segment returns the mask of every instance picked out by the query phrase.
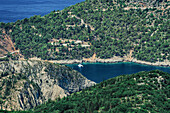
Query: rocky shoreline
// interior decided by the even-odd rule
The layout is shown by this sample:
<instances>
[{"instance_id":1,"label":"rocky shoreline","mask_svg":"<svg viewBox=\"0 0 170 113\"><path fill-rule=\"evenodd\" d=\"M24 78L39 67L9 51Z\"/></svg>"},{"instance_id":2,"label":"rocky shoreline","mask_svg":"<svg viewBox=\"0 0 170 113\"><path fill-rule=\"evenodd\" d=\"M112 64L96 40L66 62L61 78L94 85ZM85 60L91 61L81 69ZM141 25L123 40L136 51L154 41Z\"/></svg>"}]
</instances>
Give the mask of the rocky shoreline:
<instances>
[{"instance_id":1,"label":"rocky shoreline","mask_svg":"<svg viewBox=\"0 0 170 113\"><path fill-rule=\"evenodd\" d=\"M111 59L107 59L93 58L95 59L91 58L87 59L83 58L82 60L75 59L71 60L67 59L69 60L43 60L40 58L36 58L36 57L28 59L31 60L44 61L52 63L65 64L75 64L84 63L82 62L87 63L112 63L127 62L131 62L141 64L155 66L170 67L170 61L168 60L163 61L165 62L156 62L154 63L140 60L134 59L136 58L121 57L113 56L115 57L109 58ZM24 59L19 59L22 60L26 60Z\"/></svg>"},{"instance_id":2,"label":"rocky shoreline","mask_svg":"<svg viewBox=\"0 0 170 113\"><path fill-rule=\"evenodd\" d=\"M167 60L163 62L157 62L153 63L139 60L135 59L133 59L132 62L140 64L150 65L153 66L157 66L170 67L170 61Z\"/></svg>"},{"instance_id":3,"label":"rocky shoreline","mask_svg":"<svg viewBox=\"0 0 170 113\"><path fill-rule=\"evenodd\" d=\"M163 62L157 62L153 63L139 60L135 59L129 59L118 57L112 57L114 58L106 59L102 59L98 58L94 59L90 59L86 60L88 59L76 60L78 59L72 60L54 60L48 61L52 63L67 64L76 64L85 62L88 63L111 63L126 62L131 62L141 64L155 66L157 66L170 67L170 61L166 60Z\"/></svg>"}]
</instances>

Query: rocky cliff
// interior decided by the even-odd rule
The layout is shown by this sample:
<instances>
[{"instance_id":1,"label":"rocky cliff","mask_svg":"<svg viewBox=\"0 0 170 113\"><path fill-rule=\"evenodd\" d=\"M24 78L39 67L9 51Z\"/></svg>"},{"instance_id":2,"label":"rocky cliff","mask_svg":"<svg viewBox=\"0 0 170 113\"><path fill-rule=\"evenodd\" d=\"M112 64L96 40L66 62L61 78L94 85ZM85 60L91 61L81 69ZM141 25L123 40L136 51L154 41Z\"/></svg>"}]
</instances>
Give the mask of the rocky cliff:
<instances>
[{"instance_id":1,"label":"rocky cliff","mask_svg":"<svg viewBox=\"0 0 170 113\"><path fill-rule=\"evenodd\" d=\"M153 71L145 72L145 71L134 74L126 75L121 75L102 82L92 87L86 89L79 92L73 93L72 95L55 102L53 101L41 105L33 109L33 113L37 113L41 112L48 113L83 113L169 113L170 98L169 89L170 78L170 74L157 70L151 70Z\"/></svg>"},{"instance_id":2,"label":"rocky cliff","mask_svg":"<svg viewBox=\"0 0 170 113\"><path fill-rule=\"evenodd\" d=\"M1 62L0 65L0 98L1 108L5 110L24 110L32 108L45 102L49 100L54 100L57 98L61 98L68 95L73 92L75 92L90 86L94 85L95 83L89 80L82 75L78 72L68 67L63 65L53 64L48 62L36 61L10 61L8 62Z\"/></svg>"}]
</instances>

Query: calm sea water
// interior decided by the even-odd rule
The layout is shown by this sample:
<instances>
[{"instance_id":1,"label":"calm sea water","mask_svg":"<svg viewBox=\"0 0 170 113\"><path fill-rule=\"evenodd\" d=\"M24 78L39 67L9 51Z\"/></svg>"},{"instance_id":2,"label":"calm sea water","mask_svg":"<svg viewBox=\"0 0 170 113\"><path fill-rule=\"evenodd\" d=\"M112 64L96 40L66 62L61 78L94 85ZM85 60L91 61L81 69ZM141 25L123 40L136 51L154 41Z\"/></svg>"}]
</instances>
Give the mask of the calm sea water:
<instances>
[{"instance_id":1,"label":"calm sea water","mask_svg":"<svg viewBox=\"0 0 170 113\"><path fill-rule=\"evenodd\" d=\"M44 16L46 14L50 13L52 11L56 10L60 10L64 9L64 8L86 0L0 0L0 22L6 22L4 23L10 22L14 22L19 19L19 20L21 19L28 18L34 15L39 15Z\"/></svg>"},{"instance_id":2,"label":"calm sea water","mask_svg":"<svg viewBox=\"0 0 170 113\"><path fill-rule=\"evenodd\" d=\"M20 20L21 19L28 18L34 15L39 15L44 16L44 15L49 13L54 10L60 10L64 9L64 8L75 4L86 0L0 0L0 22L14 22L19 19ZM71 67L76 70L80 72L89 79L98 83L104 80L124 74L130 74L135 73L141 71L146 71L158 69L166 72L170 73L170 68L158 67L152 66L148 66L132 63L119 63L115 64L84 64L84 67L82 68L78 68L78 66L76 64L72 65L68 65Z\"/></svg>"},{"instance_id":3,"label":"calm sea water","mask_svg":"<svg viewBox=\"0 0 170 113\"><path fill-rule=\"evenodd\" d=\"M98 83L104 80L108 80L107 79L115 77L119 75L128 74L136 73L142 71L156 70L157 69L162 70L162 71L170 73L170 67L166 68L168 67L164 67L150 66L144 65L133 63L121 63L109 64L100 63L96 64L83 64L84 66L83 68L79 68L77 65L79 64L67 65L70 67L71 67L76 70L80 72L81 73L90 80L94 81Z\"/></svg>"}]
</instances>

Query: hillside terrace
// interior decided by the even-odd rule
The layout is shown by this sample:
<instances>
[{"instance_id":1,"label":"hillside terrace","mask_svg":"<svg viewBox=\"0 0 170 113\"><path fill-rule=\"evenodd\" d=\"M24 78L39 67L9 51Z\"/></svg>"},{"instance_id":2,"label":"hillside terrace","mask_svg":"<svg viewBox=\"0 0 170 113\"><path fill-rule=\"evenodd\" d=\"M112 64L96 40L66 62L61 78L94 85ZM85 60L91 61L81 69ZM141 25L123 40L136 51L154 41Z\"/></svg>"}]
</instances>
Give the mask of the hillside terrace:
<instances>
[{"instance_id":1,"label":"hillside terrace","mask_svg":"<svg viewBox=\"0 0 170 113\"><path fill-rule=\"evenodd\" d=\"M90 46L89 42L82 41L80 40L66 39L51 39L49 42L50 44L55 46L58 47L64 46L65 47L69 47L69 49L70 51L72 47L73 48L75 46L80 45L81 47L85 47L89 48Z\"/></svg>"}]
</instances>

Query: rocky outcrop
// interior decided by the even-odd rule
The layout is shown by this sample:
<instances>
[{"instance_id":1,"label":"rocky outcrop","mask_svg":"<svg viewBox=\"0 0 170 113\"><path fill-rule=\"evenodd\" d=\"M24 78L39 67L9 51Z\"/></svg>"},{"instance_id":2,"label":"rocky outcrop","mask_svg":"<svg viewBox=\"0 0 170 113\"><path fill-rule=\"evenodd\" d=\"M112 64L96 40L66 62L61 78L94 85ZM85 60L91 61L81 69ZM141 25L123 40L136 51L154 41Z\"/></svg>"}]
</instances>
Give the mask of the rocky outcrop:
<instances>
[{"instance_id":1,"label":"rocky outcrop","mask_svg":"<svg viewBox=\"0 0 170 113\"><path fill-rule=\"evenodd\" d=\"M11 61L7 62L1 62L0 65L0 85L2 85L0 92L2 96L0 97L2 105L2 109L7 110L24 110L32 108L45 102L49 100L54 100L57 98L61 98L65 96L70 95L70 93L72 93L93 85L96 83L91 81L90 81L78 72L68 67L63 65L54 64L47 62L43 61ZM8 89L8 91L5 90ZM10 82L5 82L8 81Z\"/></svg>"},{"instance_id":2,"label":"rocky outcrop","mask_svg":"<svg viewBox=\"0 0 170 113\"><path fill-rule=\"evenodd\" d=\"M4 31L2 35L0 33L0 58L6 55L6 53L7 55L9 51L9 53L15 51L15 48L13 43L10 37L9 35L8 37L7 33L6 35Z\"/></svg>"},{"instance_id":3,"label":"rocky outcrop","mask_svg":"<svg viewBox=\"0 0 170 113\"><path fill-rule=\"evenodd\" d=\"M7 72L3 73L1 73L0 86L0 95L1 93L0 102L1 104L0 109L7 110L19 110L28 109L36 106L42 104L45 100L45 99L42 95L40 88L35 83L30 81L24 76L20 74L11 74Z\"/></svg>"},{"instance_id":4,"label":"rocky outcrop","mask_svg":"<svg viewBox=\"0 0 170 113\"><path fill-rule=\"evenodd\" d=\"M132 62L142 64L148 65L159 66L170 67L170 61L168 60L166 60L162 62L157 62L153 63L145 61L137 60L138 59L133 59Z\"/></svg>"}]
</instances>

